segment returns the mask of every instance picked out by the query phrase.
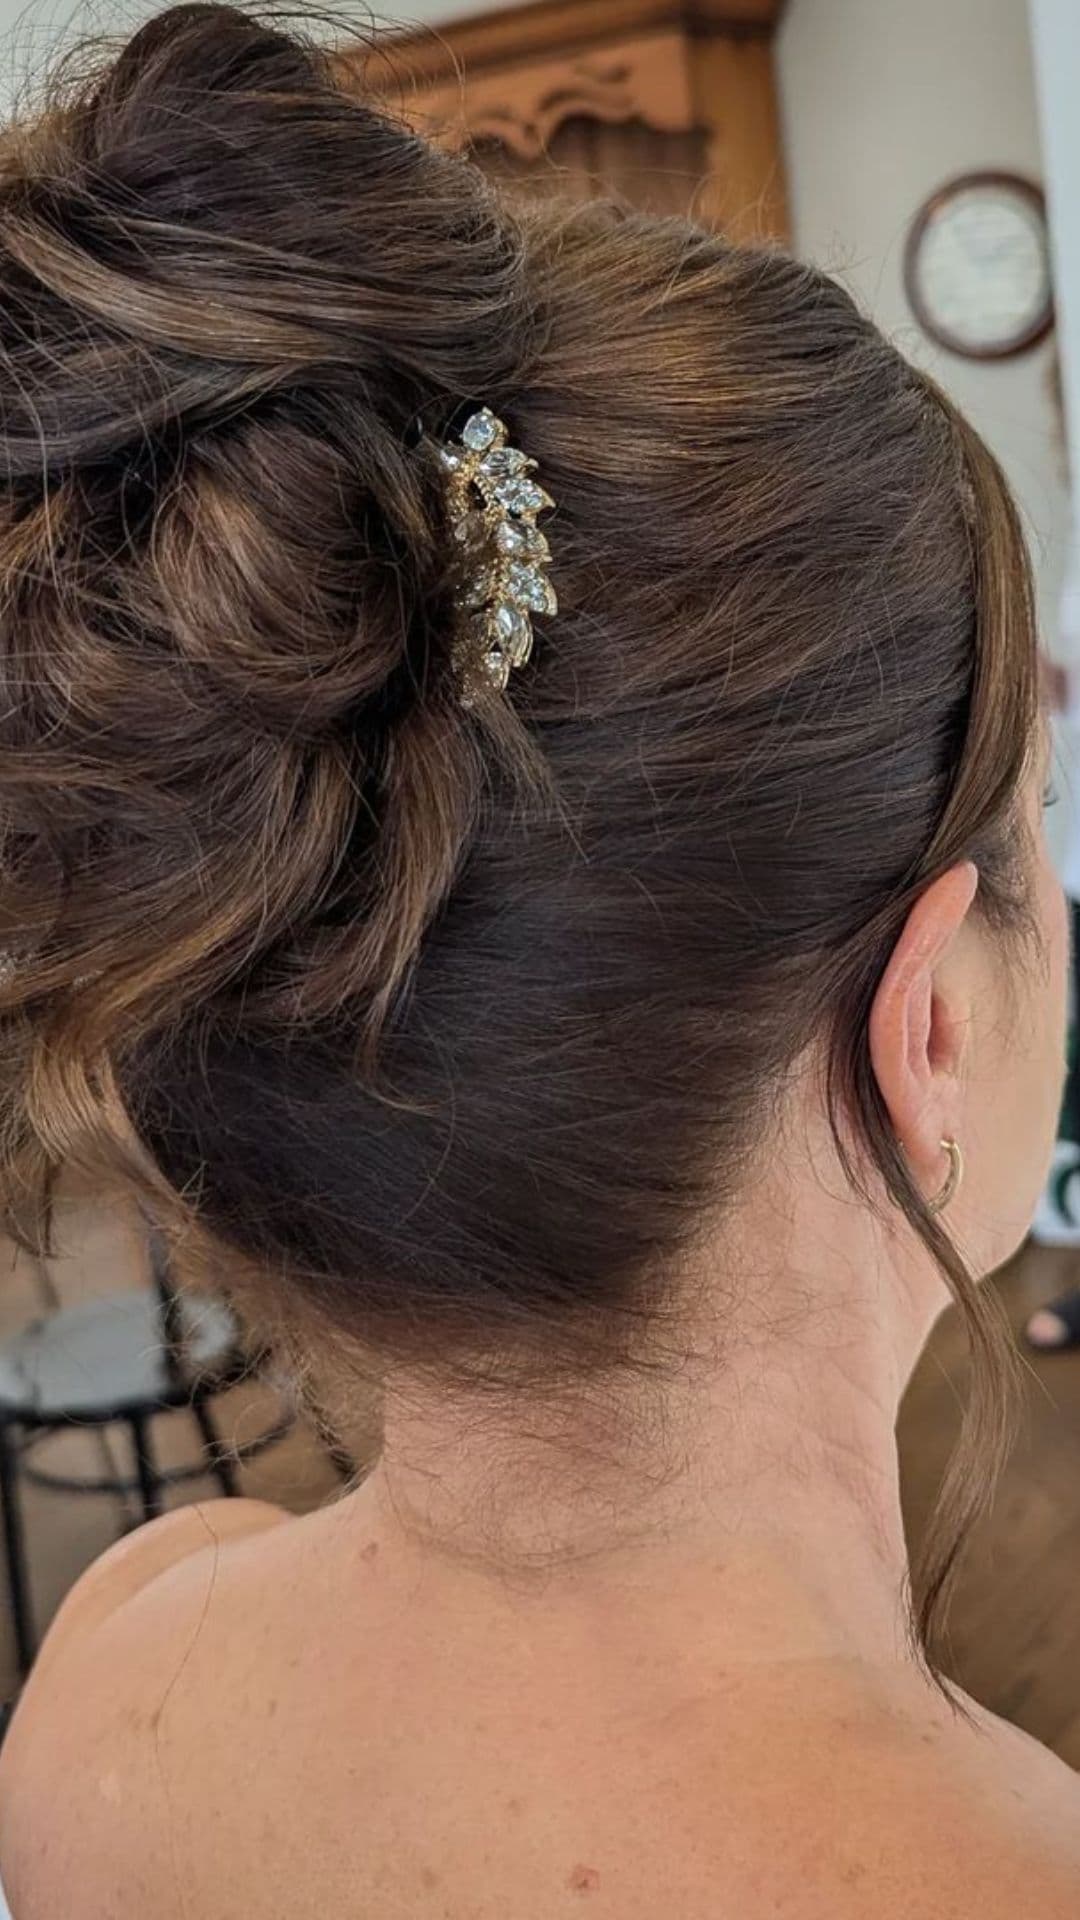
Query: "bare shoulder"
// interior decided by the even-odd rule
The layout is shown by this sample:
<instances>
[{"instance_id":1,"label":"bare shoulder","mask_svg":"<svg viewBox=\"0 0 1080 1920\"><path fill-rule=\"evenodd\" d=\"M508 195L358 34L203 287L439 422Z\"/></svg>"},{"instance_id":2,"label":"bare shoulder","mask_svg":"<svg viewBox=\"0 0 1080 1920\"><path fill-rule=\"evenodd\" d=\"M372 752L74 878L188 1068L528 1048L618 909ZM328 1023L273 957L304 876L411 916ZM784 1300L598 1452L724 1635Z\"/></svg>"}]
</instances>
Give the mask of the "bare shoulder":
<instances>
[{"instance_id":1,"label":"bare shoulder","mask_svg":"<svg viewBox=\"0 0 1080 1920\"><path fill-rule=\"evenodd\" d=\"M855 1920L872 1911L878 1920L937 1920L1073 1920L1080 1912L1080 1779L1046 1747L966 1700L958 1713L934 1693L921 1700L914 1689L911 1702L894 1702L847 1727L842 1720L817 1769L808 1770L803 1818L805 1857L810 1862L823 1846L832 1856L834 1892L820 1910L835 1920ZM805 1920L818 1920L818 1908L810 1901Z\"/></svg>"},{"instance_id":2,"label":"bare shoulder","mask_svg":"<svg viewBox=\"0 0 1080 1920\"><path fill-rule=\"evenodd\" d=\"M1080 1914L1080 1779L1052 1753L975 1707L958 1715L930 1686L911 1682L879 1692L857 1681L835 1687L784 1674L769 1689L753 1688L753 1709L707 1742L714 1757L697 1768L692 1730L682 1726L679 1744L708 1797L682 1794L695 1832L704 1836L714 1884L735 1890L731 1910L745 1916L777 1912L801 1920L1033 1920L1075 1920ZM699 1891L692 1910L706 1910Z\"/></svg>"},{"instance_id":3,"label":"bare shoulder","mask_svg":"<svg viewBox=\"0 0 1080 1920\"><path fill-rule=\"evenodd\" d=\"M913 1753L900 1750L890 1763L865 1754L866 1773L851 1772L847 1815L834 1808L832 1828L846 1903L836 1906L836 1920L850 1920L872 1910L880 1920L909 1920L912 1914L982 1920L1071 1920L1080 1913L1080 1795L1070 1772L1047 1753L1033 1765L984 1764L982 1756L967 1768L959 1758L954 1769L942 1755L922 1767ZM1061 1825L1067 1807L1073 1815L1071 1830Z\"/></svg>"},{"instance_id":4,"label":"bare shoulder","mask_svg":"<svg viewBox=\"0 0 1080 1920\"><path fill-rule=\"evenodd\" d=\"M185 1505L128 1533L90 1565L61 1603L40 1651L23 1699L31 1706L45 1686L56 1657L71 1650L95 1626L168 1569L224 1541L260 1532L289 1520L289 1513L268 1503L246 1499L218 1499L211 1502Z\"/></svg>"},{"instance_id":5,"label":"bare shoulder","mask_svg":"<svg viewBox=\"0 0 1080 1920\"><path fill-rule=\"evenodd\" d=\"M1080 1871L1063 1859L1056 1841L1048 1857L1034 1834L999 1834L991 1816L956 1818L923 1796L893 1808L886 1824L855 1819L840 1832L822 1831L805 1850L794 1849L772 1906L766 1901L760 1912L785 1912L793 1920L868 1920L979 1920L1075 1920L1080 1910Z\"/></svg>"},{"instance_id":6,"label":"bare shoulder","mask_svg":"<svg viewBox=\"0 0 1080 1920\"><path fill-rule=\"evenodd\" d=\"M292 1516L263 1502L225 1499L183 1507L127 1535L89 1568L64 1600L46 1637L0 1753L0 1876L22 1920L56 1912L57 1893L74 1875L87 1894L86 1914L94 1920L95 1854L100 1854L104 1874L118 1852L131 1864L130 1909L152 1911L168 1920L175 1908L176 1890L159 1886L160 1863L145 1851L144 1835L167 1830L168 1782L162 1771L159 1719L163 1694L199 1627L223 1550L288 1523ZM113 1912L103 1892L100 1912Z\"/></svg>"}]
</instances>

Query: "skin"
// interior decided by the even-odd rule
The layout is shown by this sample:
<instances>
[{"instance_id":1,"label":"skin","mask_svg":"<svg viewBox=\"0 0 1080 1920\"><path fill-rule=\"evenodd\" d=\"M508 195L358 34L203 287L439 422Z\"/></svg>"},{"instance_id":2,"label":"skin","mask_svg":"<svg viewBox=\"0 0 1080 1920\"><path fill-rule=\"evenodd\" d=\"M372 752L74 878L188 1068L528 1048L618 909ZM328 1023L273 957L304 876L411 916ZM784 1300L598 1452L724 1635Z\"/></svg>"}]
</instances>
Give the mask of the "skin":
<instances>
[{"instance_id":1,"label":"skin","mask_svg":"<svg viewBox=\"0 0 1080 1920\"><path fill-rule=\"evenodd\" d=\"M1080 1786L1052 1755L977 1708L955 1715L909 1653L901 1597L906 1568L894 1433L899 1396L947 1292L899 1213L873 1213L846 1189L809 1060L739 1202L685 1277L680 1338L690 1356L676 1374L624 1388L621 1402L491 1402L389 1382L384 1460L357 1493L300 1520L247 1501L188 1508L126 1540L79 1583L55 1625L0 1759L0 1864L18 1920L78 1916L271 1920L407 1912L415 1920L545 1920L581 1906L605 1920L910 1919L910 1915L1059 1920L1080 1912ZM967 1170L949 1222L977 1272L999 1265L1022 1241L1050 1156L1064 1069L1067 936L1064 904L1043 845L1037 776L1030 790L1039 950L1012 970L972 907L978 875L963 864L930 885L912 911L876 997L870 1035L874 1071L899 1141L928 1196L946 1177L943 1137L962 1142Z\"/></svg>"}]
</instances>

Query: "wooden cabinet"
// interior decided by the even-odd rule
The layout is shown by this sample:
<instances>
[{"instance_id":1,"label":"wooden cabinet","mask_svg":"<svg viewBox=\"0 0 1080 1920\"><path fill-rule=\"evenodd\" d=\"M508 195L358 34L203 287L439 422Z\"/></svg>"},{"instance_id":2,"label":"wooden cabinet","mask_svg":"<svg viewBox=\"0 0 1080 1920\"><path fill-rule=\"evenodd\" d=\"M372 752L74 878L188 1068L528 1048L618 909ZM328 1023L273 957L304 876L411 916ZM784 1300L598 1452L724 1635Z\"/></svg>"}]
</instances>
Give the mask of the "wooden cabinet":
<instances>
[{"instance_id":1,"label":"wooden cabinet","mask_svg":"<svg viewBox=\"0 0 1080 1920\"><path fill-rule=\"evenodd\" d=\"M535 4L500 8L440 28L384 37L369 51L347 56L347 81L384 98L429 137L472 152L490 170L584 193L610 187L634 202L665 211L689 211L739 237L786 236L786 208L771 43L784 0L540 0Z\"/></svg>"}]
</instances>

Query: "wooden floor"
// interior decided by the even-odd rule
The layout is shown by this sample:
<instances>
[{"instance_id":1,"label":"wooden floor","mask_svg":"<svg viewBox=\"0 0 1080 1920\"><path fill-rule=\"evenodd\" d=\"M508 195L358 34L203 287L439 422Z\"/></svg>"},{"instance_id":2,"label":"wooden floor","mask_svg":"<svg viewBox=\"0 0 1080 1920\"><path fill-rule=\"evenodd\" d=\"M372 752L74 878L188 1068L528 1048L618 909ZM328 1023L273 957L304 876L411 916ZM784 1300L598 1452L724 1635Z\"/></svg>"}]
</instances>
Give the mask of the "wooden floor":
<instances>
[{"instance_id":1,"label":"wooden floor","mask_svg":"<svg viewBox=\"0 0 1080 1920\"><path fill-rule=\"evenodd\" d=\"M983 1526L965 1565L951 1621L955 1676L978 1699L1032 1733L1080 1769L1080 1354L1034 1358L1027 1378L1022 1434L989 1521ZM907 1395L900 1430L908 1529L916 1539L956 1431L965 1367L960 1331L948 1314L942 1321ZM113 1497L60 1495L31 1487L25 1495L37 1614L44 1623L78 1572L118 1534L125 1518ZM63 1237L73 1252L51 1268L51 1280L66 1302L140 1281L142 1244L118 1208L76 1193L69 1198ZM340 1482L311 1430L299 1425L289 1437L244 1470L244 1490L299 1512L332 1497ZM1028 1248L997 1282L1013 1322L1080 1277L1080 1254ZM24 1257L0 1250L0 1339L41 1308L41 1280ZM243 1438L257 1432L276 1412L275 1397L266 1387L244 1386L219 1403L223 1431ZM65 1471L101 1473L101 1438L76 1432L51 1442L51 1465ZM189 1417L175 1413L158 1422L160 1447L167 1464L198 1460L197 1437ZM15 1671L6 1607L0 1599L0 1699L15 1691ZM198 1497L215 1489L202 1481L187 1483L182 1497Z\"/></svg>"},{"instance_id":2,"label":"wooden floor","mask_svg":"<svg viewBox=\"0 0 1080 1920\"><path fill-rule=\"evenodd\" d=\"M1050 1746L1071 1764L1080 1769L1080 1353L1030 1355L1019 1438L988 1520L983 1523L966 1557L951 1618L952 1672L970 1694ZM908 1390L899 1429L909 1541L916 1542L957 1430L967 1370L959 1326L951 1312L943 1318ZM1080 1280L1080 1252L1044 1249L1029 1245L994 1283L1017 1330L1032 1310Z\"/></svg>"}]
</instances>

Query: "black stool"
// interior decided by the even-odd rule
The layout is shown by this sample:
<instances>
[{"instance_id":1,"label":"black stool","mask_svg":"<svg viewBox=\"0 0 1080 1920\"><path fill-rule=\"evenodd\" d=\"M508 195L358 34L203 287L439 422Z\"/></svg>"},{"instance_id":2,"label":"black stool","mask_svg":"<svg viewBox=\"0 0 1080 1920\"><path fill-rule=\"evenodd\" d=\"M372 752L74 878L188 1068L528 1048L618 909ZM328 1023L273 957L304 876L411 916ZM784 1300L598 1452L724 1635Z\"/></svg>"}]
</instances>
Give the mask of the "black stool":
<instances>
[{"instance_id":1,"label":"black stool","mask_svg":"<svg viewBox=\"0 0 1080 1920\"><path fill-rule=\"evenodd\" d=\"M18 1660L25 1676L35 1652L18 1476L67 1492L138 1495L141 1521L162 1513L164 1491L171 1483L213 1473L224 1495L236 1494L235 1465L283 1437L293 1425L293 1413L237 1449L223 1447L209 1407L213 1396L253 1373L252 1357L241 1349L235 1324L225 1306L203 1295L179 1295L170 1282L164 1238L150 1229L151 1284L140 1289L96 1299L41 1317L0 1348L0 1491L7 1576ZM132 1440L133 1477L73 1478L47 1472L25 1458L40 1437L68 1427L104 1429L113 1424L127 1425ZM155 1414L187 1409L197 1426L205 1456L195 1466L165 1471L158 1465L151 1430Z\"/></svg>"}]
</instances>

